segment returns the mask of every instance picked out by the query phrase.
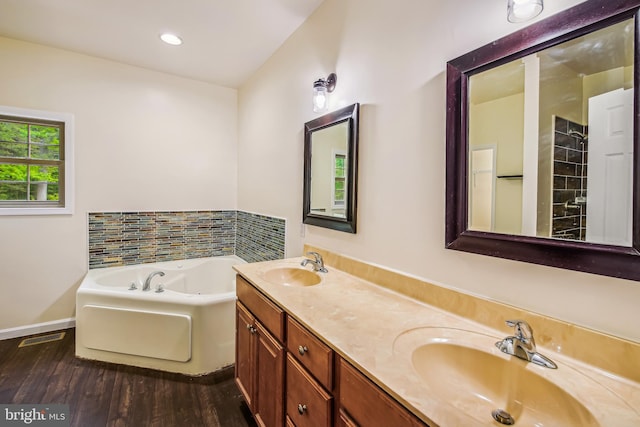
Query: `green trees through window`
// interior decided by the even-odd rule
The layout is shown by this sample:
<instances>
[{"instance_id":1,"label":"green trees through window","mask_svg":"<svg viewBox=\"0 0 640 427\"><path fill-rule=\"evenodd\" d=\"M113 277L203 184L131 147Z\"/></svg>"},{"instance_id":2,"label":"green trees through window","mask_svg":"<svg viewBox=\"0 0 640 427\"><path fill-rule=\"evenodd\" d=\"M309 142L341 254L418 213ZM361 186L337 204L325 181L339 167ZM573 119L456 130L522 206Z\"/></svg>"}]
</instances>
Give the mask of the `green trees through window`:
<instances>
[{"instance_id":1,"label":"green trees through window","mask_svg":"<svg viewBox=\"0 0 640 427\"><path fill-rule=\"evenodd\" d=\"M0 116L0 202L5 201L60 201L60 173L64 163L63 145L64 123L60 122L46 122L17 117Z\"/></svg>"},{"instance_id":2,"label":"green trees through window","mask_svg":"<svg viewBox=\"0 0 640 427\"><path fill-rule=\"evenodd\" d=\"M335 153L334 156L334 207L345 207L345 191L346 169L346 155L341 153Z\"/></svg>"}]
</instances>

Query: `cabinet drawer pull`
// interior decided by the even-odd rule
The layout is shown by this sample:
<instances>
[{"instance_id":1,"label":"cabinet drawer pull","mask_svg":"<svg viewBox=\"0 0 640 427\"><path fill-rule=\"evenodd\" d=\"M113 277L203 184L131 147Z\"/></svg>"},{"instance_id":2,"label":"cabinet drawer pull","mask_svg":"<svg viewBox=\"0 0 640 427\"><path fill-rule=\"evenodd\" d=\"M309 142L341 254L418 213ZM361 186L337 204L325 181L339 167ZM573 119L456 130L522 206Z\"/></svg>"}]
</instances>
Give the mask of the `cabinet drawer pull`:
<instances>
[{"instance_id":1,"label":"cabinet drawer pull","mask_svg":"<svg viewBox=\"0 0 640 427\"><path fill-rule=\"evenodd\" d=\"M255 334L256 332L256 330L252 325L248 324L246 325L247 331L248 329L251 334Z\"/></svg>"},{"instance_id":2,"label":"cabinet drawer pull","mask_svg":"<svg viewBox=\"0 0 640 427\"><path fill-rule=\"evenodd\" d=\"M300 415L302 415L306 412L307 408L307 406L302 404L298 404L298 411Z\"/></svg>"},{"instance_id":3,"label":"cabinet drawer pull","mask_svg":"<svg viewBox=\"0 0 640 427\"><path fill-rule=\"evenodd\" d=\"M302 356L304 356L305 353L308 352L308 348L305 346L299 346L298 349L299 354Z\"/></svg>"}]
</instances>

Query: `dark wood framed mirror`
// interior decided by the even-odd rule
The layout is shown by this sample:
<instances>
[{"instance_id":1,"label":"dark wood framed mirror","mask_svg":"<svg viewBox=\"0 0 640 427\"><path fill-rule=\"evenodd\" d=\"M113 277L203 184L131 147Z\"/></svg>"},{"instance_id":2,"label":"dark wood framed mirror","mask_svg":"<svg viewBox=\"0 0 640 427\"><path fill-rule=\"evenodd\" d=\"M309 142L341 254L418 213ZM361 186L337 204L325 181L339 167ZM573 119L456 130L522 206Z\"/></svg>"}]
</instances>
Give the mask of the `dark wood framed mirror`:
<instances>
[{"instance_id":1,"label":"dark wood framed mirror","mask_svg":"<svg viewBox=\"0 0 640 427\"><path fill-rule=\"evenodd\" d=\"M445 248L633 280L640 280L640 190L638 88L638 14L640 0L589 0L447 62L446 230Z\"/></svg>"},{"instance_id":2,"label":"dark wood framed mirror","mask_svg":"<svg viewBox=\"0 0 640 427\"><path fill-rule=\"evenodd\" d=\"M303 223L356 234L357 178L359 127L359 104L357 103L326 114L304 124L304 178L303 201Z\"/></svg>"}]
</instances>

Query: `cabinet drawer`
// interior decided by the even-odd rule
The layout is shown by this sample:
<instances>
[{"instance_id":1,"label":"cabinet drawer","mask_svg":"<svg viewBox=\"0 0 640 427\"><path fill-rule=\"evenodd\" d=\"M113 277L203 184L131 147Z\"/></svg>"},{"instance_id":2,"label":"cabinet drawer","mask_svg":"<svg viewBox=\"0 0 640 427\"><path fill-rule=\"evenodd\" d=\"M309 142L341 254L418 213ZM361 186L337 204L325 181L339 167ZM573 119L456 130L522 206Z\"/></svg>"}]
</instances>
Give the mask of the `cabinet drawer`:
<instances>
[{"instance_id":1,"label":"cabinet drawer","mask_svg":"<svg viewBox=\"0 0 640 427\"><path fill-rule=\"evenodd\" d=\"M287 358L286 383L286 402L287 424L291 423L297 427L330 427L332 424L332 409L333 399L311 376L295 359L289 352Z\"/></svg>"},{"instance_id":2,"label":"cabinet drawer","mask_svg":"<svg viewBox=\"0 0 640 427\"><path fill-rule=\"evenodd\" d=\"M284 323L285 315L284 311L277 306L263 295L253 286L239 275L236 275L236 291L238 298L266 328L274 337L280 341L284 341Z\"/></svg>"},{"instance_id":3,"label":"cabinet drawer","mask_svg":"<svg viewBox=\"0 0 640 427\"><path fill-rule=\"evenodd\" d=\"M331 391L333 386L333 351L326 345L297 322L290 317L287 317L287 348L303 366L305 366L311 373L327 390Z\"/></svg>"},{"instance_id":4,"label":"cabinet drawer","mask_svg":"<svg viewBox=\"0 0 640 427\"><path fill-rule=\"evenodd\" d=\"M426 425L390 397L381 389L341 358L339 364L339 387L340 393L339 402L342 410L349 414L342 419L346 426L356 424L361 426L372 427L404 426L409 427L422 427Z\"/></svg>"}]
</instances>

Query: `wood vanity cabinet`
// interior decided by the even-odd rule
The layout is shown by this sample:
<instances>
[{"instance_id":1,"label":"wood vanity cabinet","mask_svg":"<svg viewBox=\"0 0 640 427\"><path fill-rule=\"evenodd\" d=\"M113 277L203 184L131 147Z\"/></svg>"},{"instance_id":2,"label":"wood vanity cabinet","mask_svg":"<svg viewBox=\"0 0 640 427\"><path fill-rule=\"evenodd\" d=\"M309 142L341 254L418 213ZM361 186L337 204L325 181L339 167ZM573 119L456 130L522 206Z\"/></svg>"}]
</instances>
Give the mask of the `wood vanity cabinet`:
<instances>
[{"instance_id":1,"label":"wood vanity cabinet","mask_svg":"<svg viewBox=\"0 0 640 427\"><path fill-rule=\"evenodd\" d=\"M238 276L236 283L237 294L239 299L236 306L236 355L235 376L236 382L259 426L264 427L281 427L284 421L284 374L285 352L282 344L284 325L284 312L260 293L247 282Z\"/></svg>"},{"instance_id":2,"label":"wood vanity cabinet","mask_svg":"<svg viewBox=\"0 0 640 427\"><path fill-rule=\"evenodd\" d=\"M258 424L265 427L388 427L392 426L413 427L425 427L423 423L347 362L334 353L332 349L297 321L287 314L238 274L236 284L238 298L236 314L236 353L235 380Z\"/></svg>"}]
</instances>

